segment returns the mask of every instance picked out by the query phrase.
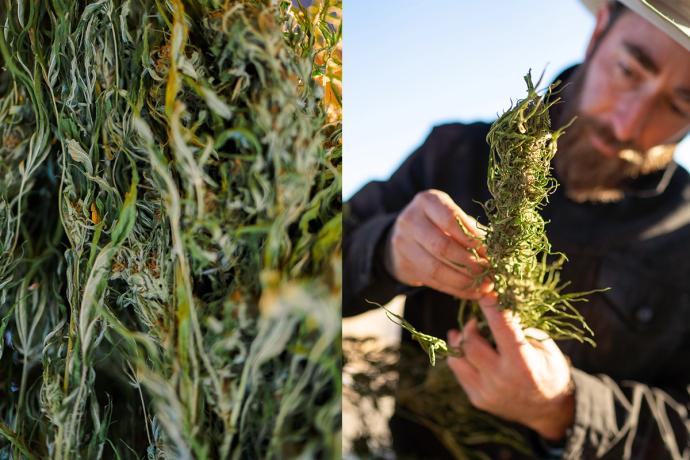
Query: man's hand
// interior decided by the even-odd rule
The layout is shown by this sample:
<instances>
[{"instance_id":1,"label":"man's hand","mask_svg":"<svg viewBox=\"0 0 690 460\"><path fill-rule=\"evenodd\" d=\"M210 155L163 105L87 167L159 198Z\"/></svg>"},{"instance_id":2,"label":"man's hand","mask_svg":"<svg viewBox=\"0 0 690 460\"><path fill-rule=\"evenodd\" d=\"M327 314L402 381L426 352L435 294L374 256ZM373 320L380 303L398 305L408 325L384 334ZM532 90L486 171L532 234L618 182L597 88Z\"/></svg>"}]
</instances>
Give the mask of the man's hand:
<instances>
[{"instance_id":1,"label":"man's hand","mask_svg":"<svg viewBox=\"0 0 690 460\"><path fill-rule=\"evenodd\" d=\"M574 417L574 398L570 385L570 370L568 362L555 343L542 331L533 328L523 331L516 316L509 311L498 311L495 297L483 297L479 302L495 340L496 350L480 335L476 320L468 322L461 333L456 330L449 331L450 346L462 348L463 357L448 357L448 364L474 406L505 419L520 423L534 430L546 439L556 441L563 438Z\"/></svg>"},{"instance_id":2,"label":"man's hand","mask_svg":"<svg viewBox=\"0 0 690 460\"><path fill-rule=\"evenodd\" d=\"M414 286L427 286L457 297L467 299L477 299L492 289L488 279L481 283L475 283L475 277L484 271L486 266L485 250L479 239L484 233L479 229L475 220L464 213L446 193L436 190L428 190L418 193L397 218L389 236L386 246L385 265L392 276L402 283ZM458 223L459 218L469 235L465 233ZM474 256L470 249L475 248L479 257Z\"/></svg>"}]
</instances>

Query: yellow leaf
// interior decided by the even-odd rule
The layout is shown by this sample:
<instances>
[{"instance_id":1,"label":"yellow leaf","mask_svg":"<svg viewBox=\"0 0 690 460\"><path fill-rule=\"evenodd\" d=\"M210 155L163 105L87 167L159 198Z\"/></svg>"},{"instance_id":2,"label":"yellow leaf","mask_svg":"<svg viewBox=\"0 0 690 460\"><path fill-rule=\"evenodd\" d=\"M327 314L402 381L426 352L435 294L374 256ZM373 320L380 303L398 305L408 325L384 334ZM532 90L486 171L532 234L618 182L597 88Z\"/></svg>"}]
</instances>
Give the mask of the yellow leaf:
<instances>
[{"instance_id":1,"label":"yellow leaf","mask_svg":"<svg viewBox=\"0 0 690 460\"><path fill-rule=\"evenodd\" d=\"M95 202L93 203L92 203L90 208L91 212L91 219L94 224L99 224L101 221Z\"/></svg>"}]
</instances>

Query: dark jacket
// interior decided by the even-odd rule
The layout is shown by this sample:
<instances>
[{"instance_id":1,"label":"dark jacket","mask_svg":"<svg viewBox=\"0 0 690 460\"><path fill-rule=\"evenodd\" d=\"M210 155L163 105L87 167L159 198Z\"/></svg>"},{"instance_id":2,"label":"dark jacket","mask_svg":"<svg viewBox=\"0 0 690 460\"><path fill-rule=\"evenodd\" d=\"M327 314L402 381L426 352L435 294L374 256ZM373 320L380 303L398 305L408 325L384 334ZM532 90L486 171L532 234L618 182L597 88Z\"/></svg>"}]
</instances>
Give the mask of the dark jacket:
<instances>
[{"instance_id":1,"label":"dark jacket","mask_svg":"<svg viewBox=\"0 0 690 460\"><path fill-rule=\"evenodd\" d=\"M579 204L568 199L560 186L543 211L553 249L564 252L569 257L561 276L572 283L570 289L577 292L611 286L611 291L590 295L589 302L575 304L595 333L596 348L571 341L558 342L561 349L572 360L576 403L575 424L568 432L564 458L690 459L688 443L690 388L690 184L688 172L673 162L665 170L636 179L623 200L608 204ZM421 331L445 338L448 329L456 326L457 299L429 288L412 288L394 281L383 265L383 243L396 217L418 192L432 188L446 191L464 211L486 224L485 214L479 203L489 198L486 184L488 152L486 140L489 123L443 125L435 127L427 139L386 182L370 182L349 200L344 225L344 316L354 315L373 307L367 301L385 303L397 294L406 293L405 318ZM395 417L391 424L396 445L414 458L414 447L422 445L428 454L434 441L426 430ZM444 458L443 449L436 445L436 457ZM410 334L404 333L403 342L411 342Z\"/></svg>"}]
</instances>

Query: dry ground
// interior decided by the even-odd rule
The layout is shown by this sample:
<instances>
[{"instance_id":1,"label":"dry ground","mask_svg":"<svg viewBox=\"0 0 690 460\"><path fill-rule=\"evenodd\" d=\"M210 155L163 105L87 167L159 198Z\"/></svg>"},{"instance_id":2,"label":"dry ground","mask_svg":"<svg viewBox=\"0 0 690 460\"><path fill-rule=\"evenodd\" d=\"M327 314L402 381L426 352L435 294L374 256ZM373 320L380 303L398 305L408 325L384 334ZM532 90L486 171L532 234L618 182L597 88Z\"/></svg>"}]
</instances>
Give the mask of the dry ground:
<instances>
[{"instance_id":1,"label":"dry ground","mask_svg":"<svg viewBox=\"0 0 690 460\"><path fill-rule=\"evenodd\" d=\"M370 404L365 404L365 407L356 407L348 390L349 378L347 370L356 367L357 363L349 363L343 375L343 458L347 460L354 460L360 458L352 453L352 441L365 427L362 422L362 416L366 417L370 437L379 441L381 447L385 447L390 441L390 435L387 422L393 411L394 405L392 397L384 397L378 401L379 411ZM382 309L376 309L360 315L343 319L342 326L343 338L352 337L358 338L375 337L374 341L367 345L375 349L398 345L400 340L401 330L399 326L388 319ZM402 315L404 299L402 295L392 300L387 307L397 314Z\"/></svg>"}]
</instances>

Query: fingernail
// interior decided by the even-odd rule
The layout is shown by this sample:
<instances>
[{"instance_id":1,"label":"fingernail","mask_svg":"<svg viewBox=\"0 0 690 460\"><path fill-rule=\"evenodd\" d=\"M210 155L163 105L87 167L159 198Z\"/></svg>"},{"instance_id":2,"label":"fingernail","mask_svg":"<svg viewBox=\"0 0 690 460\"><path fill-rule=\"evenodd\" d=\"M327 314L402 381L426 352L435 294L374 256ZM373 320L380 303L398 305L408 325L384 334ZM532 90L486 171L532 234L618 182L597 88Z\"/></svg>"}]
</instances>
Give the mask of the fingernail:
<instances>
[{"instance_id":1,"label":"fingernail","mask_svg":"<svg viewBox=\"0 0 690 460\"><path fill-rule=\"evenodd\" d=\"M481 293L486 294L493 292L494 287L494 283L493 282L489 277L485 277L482 281L479 290Z\"/></svg>"},{"instance_id":2,"label":"fingernail","mask_svg":"<svg viewBox=\"0 0 690 460\"><path fill-rule=\"evenodd\" d=\"M486 293L479 299L478 303L483 307L491 306L495 306L498 302L498 297L494 290Z\"/></svg>"},{"instance_id":3,"label":"fingernail","mask_svg":"<svg viewBox=\"0 0 690 460\"><path fill-rule=\"evenodd\" d=\"M447 333L447 339L450 344L454 344L456 340L459 333L460 332L455 329L450 329Z\"/></svg>"}]
</instances>

